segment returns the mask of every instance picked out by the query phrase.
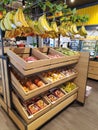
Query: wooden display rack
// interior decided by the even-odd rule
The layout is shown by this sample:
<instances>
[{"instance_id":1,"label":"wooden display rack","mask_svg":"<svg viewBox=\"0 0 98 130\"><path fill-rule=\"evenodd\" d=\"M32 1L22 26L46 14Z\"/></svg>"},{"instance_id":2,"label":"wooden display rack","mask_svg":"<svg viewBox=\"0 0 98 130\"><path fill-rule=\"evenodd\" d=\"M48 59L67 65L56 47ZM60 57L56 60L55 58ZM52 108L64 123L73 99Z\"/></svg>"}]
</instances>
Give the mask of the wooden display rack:
<instances>
[{"instance_id":1,"label":"wooden display rack","mask_svg":"<svg viewBox=\"0 0 98 130\"><path fill-rule=\"evenodd\" d=\"M41 115L37 118L36 119L26 123L26 122L20 115L17 111L17 109L13 106L11 93L12 93L11 85L9 85L9 80L8 73L7 68L8 70L7 60L5 60L3 59L4 83L6 80L6 84L4 85L5 91L5 92L4 96L6 100L2 100L0 97L0 103L2 107L6 110L6 112L9 116L19 128L21 130L34 130L36 129L46 122L63 109L71 103L76 100L82 104L86 103L85 102L85 98L86 84L88 69L89 57L89 53L85 52L81 52L79 59L70 60L66 60L63 64L63 62L59 64L53 64L49 66L49 68L48 69L45 65L46 68L40 67L40 68L39 72L45 70L62 66L66 66L69 65L74 64L75 67L78 72L78 74L72 76L65 79L63 79L59 82L57 82L53 84L50 85L52 86L48 86L49 88L47 89L49 89L61 84L62 83L69 81L74 78L74 82L76 83L79 88L79 89L74 90L74 91L67 95L55 105L53 106L49 109L47 109L47 112L42 115ZM12 77L12 81L16 84L12 84L17 86L18 82L16 82L16 79ZM30 97L40 93L43 90L41 90L36 93L33 93ZM31 73L26 73L26 75L31 74ZM36 71L32 72L35 73L36 73ZM21 92L20 93L21 95Z\"/></svg>"}]
</instances>

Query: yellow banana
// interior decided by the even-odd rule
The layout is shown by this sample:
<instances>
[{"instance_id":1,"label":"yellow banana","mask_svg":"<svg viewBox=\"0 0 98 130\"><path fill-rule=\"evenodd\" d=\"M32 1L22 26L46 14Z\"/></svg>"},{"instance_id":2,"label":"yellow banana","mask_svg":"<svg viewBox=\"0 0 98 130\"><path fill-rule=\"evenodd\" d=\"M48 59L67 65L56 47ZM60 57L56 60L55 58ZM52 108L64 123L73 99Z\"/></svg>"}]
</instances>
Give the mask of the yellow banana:
<instances>
[{"instance_id":1,"label":"yellow banana","mask_svg":"<svg viewBox=\"0 0 98 130\"><path fill-rule=\"evenodd\" d=\"M57 23L56 22L52 22L51 25L51 26L56 34L57 32L58 34L59 29L58 31Z\"/></svg>"},{"instance_id":2,"label":"yellow banana","mask_svg":"<svg viewBox=\"0 0 98 130\"><path fill-rule=\"evenodd\" d=\"M72 24L72 29L74 33L74 34L78 34L78 32L76 24Z\"/></svg>"},{"instance_id":3,"label":"yellow banana","mask_svg":"<svg viewBox=\"0 0 98 130\"><path fill-rule=\"evenodd\" d=\"M43 15L38 19L38 25L39 29L43 29L39 31L42 31L43 33L52 31L54 30L50 27L49 26L47 19L46 21L46 17L47 16Z\"/></svg>"},{"instance_id":4,"label":"yellow banana","mask_svg":"<svg viewBox=\"0 0 98 130\"><path fill-rule=\"evenodd\" d=\"M34 33L35 34L39 35L41 33L39 28L38 27L38 21L34 21L30 20L29 19L28 24L32 29Z\"/></svg>"},{"instance_id":5,"label":"yellow banana","mask_svg":"<svg viewBox=\"0 0 98 130\"><path fill-rule=\"evenodd\" d=\"M71 34L75 34L75 32L73 30L73 25L72 25L68 27L68 29Z\"/></svg>"},{"instance_id":6,"label":"yellow banana","mask_svg":"<svg viewBox=\"0 0 98 130\"><path fill-rule=\"evenodd\" d=\"M0 22L0 26L3 31L7 30L6 29L4 25L4 20L3 18Z\"/></svg>"},{"instance_id":7,"label":"yellow banana","mask_svg":"<svg viewBox=\"0 0 98 130\"><path fill-rule=\"evenodd\" d=\"M30 27L33 29L34 25L34 21L28 18L27 20L26 18L27 22L27 23L29 26Z\"/></svg>"},{"instance_id":8,"label":"yellow banana","mask_svg":"<svg viewBox=\"0 0 98 130\"><path fill-rule=\"evenodd\" d=\"M19 21L22 25L22 26L26 27L30 27L29 26L26 21L22 8L18 8L18 15Z\"/></svg>"},{"instance_id":9,"label":"yellow banana","mask_svg":"<svg viewBox=\"0 0 98 130\"><path fill-rule=\"evenodd\" d=\"M38 21L38 27L41 33L44 34L46 32L41 23Z\"/></svg>"},{"instance_id":10,"label":"yellow banana","mask_svg":"<svg viewBox=\"0 0 98 130\"><path fill-rule=\"evenodd\" d=\"M86 34L87 36L87 31L83 25L81 28L81 29L85 36Z\"/></svg>"},{"instance_id":11,"label":"yellow banana","mask_svg":"<svg viewBox=\"0 0 98 130\"><path fill-rule=\"evenodd\" d=\"M82 36L86 36L87 34L87 32L84 26L82 24L82 26L79 30L79 34Z\"/></svg>"},{"instance_id":12,"label":"yellow banana","mask_svg":"<svg viewBox=\"0 0 98 130\"><path fill-rule=\"evenodd\" d=\"M22 27L22 24L20 20L19 19L19 8L15 13L14 17L13 18L14 24L18 27Z\"/></svg>"},{"instance_id":13,"label":"yellow banana","mask_svg":"<svg viewBox=\"0 0 98 130\"><path fill-rule=\"evenodd\" d=\"M67 34L68 32L69 31L61 26L59 28L59 33L64 37L69 35Z\"/></svg>"},{"instance_id":14,"label":"yellow banana","mask_svg":"<svg viewBox=\"0 0 98 130\"><path fill-rule=\"evenodd\" d=\"M4 25L7 31L8 30L12 30L13 28L17 28L16 27L13 22L13 12L11 11L12 12L8 12L5 17L4 20Z\"/></svg>"},{"instance_id":15,"label":"yellow banana","mask_svg":"<svg viewBox=\"0 0 98 130\"><path fill-rule=\"evenodd\" d=\"M35 31L37 35L43 34L42 33L38 27L38 21L35 21L34 28Z\"/></svg>"}]
</instances>

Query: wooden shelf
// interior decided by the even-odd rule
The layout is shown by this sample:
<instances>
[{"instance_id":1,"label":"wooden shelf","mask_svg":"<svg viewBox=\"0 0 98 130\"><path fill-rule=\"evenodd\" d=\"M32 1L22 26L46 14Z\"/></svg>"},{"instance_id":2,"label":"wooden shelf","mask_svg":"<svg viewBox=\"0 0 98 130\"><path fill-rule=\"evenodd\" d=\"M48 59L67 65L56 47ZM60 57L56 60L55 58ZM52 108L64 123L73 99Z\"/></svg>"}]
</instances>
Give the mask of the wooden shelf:
<instances>
[{"instance_id":1,"label":"wooden shelf","mask_svg":"<svg viewBox=\"0 0 98 130\"><path fill-rule=\"evenodd\" d=\"M27 127L27 130L35 130L46 122L59 112L75 100L77 99L77 93L74 94L66 99L66 100L63 101L52 109L50 110L46 113L41 116L29 124L25 124L23 120L21 119L19 115L9 108L8 111L9 111L9 115L12 119L13 120L14 118L14 121L17 121L17 124L20 129L25 130L26 130Z\"/></svg>"},{"instance_id":2,"label":"wooden shelf","mask_svg":"<svg viewBox=\"0 0 98 130\"><path fill-rule=\"evenodd\" d=\"M64 83L68 81L72 80L72 79L77 77L78 73L75 73L67 77L65 77L61 79L49 84L49 83L44 86L45 87L40 87L36 89L26 93L23 89L22 85L21 85L15 76L11 73L11 81L13 85L13 90L15 87L15 92L16 90L19 94L19 96L20 94L23 99L24 100L28 100L28 99L33 97L39 94L41 94L41 93L46 91L52 88Z\"/></svg>"},{"instance_id":3,"label":"wooden shelf","mask_svg":"<svg viewBox=\"0 0 98 130\"><path fill-rule=\"evenodd\" d=\"M58 67L64 66L76 63L78 62L80 55L76 54L78 55L70 56L66 56L62 54L59 52L57 52L57 54L61 54L63 56L59 58L50 59L47 57L48 56L42 53L36 49L32 49L32 54L38 57L40 57L38 58L42 60L38 60L34 62L29 63L27 62L22 58L20 57L29 56L30 54L30 48L21 48L19 49L15 48L13 49L8 51L7 53L9 57L10 61L13 66L15 66L16 69L20 71L20 73L21 73L25 76L29 75L43 71L51 69ZM53 51L53 49L51 49L52 53L56 53L56 50Z\"/></svg>"}]
</instances>

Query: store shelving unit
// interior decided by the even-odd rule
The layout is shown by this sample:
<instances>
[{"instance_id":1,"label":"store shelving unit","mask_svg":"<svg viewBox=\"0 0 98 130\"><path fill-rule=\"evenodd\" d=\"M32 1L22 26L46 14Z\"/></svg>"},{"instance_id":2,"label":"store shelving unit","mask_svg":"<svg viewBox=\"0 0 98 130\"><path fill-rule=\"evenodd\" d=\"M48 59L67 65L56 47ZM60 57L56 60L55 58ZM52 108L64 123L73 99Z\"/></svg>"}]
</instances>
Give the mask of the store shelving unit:
<instances>
[{"instance_id":1,"label":"store shelving unit","mask_svg":"<svg viewBox=\"0 0 98 130\"><path fill-rule=\"evenodd\" d=\"M95 40L91 40L85 39L87 40L82 40L82 42L81 51L85 52L89 52L91 57L94 57L96 52L96 45L97 41Z\"/></svg>"},{"instance_id":2,"label":"store shelving unit","mask_svg":"<svg viewBox=\"0 0 98 130\"><path fill-rule=\"evenodd\" d=\"M15 77L14 78L12 73L11 76L11 84L9 84L9 80L8 73L5 74L4 82L4 84L6 79L6 85L4 85L5 91L4 97L6 97L6 103L2 98L2 101L0 97L0 103L2 107L6 110L6 112L9 116L21 130L29 130L36 129L46 122L60 111L71 103L76 100L82 104L86 103L85 102L85 92L87 75L88 69L89 53L85 52L82 52L80 56L77 60L77 57L74 58L70 57L64 62L62 61L58 66L58 62L57 64L52 64L52 68L50 64L43 70L42 71L40 66L40 70L41 72L49 70L55 68L62 67L75 64L74 65L74 67L78 72L78 74L76 74L58 81L59 82L54 83L47 87L47 89L41 89L35 92L33 90L32 94L27 96L27 97L23 94L21 93L21 89L19 89L19 83ZM42 114L40 113L37 118L33 120L34 119L29 120L27 115L27 119L23 118L25 115L25 114L21 105L16 95L14 94L16 92L22 97L26 100L37 95L39 95L45 91L55 87L65 82L72 80L73 79L75 80L73 81L77 84L78 88L66 95L61 99L54 105L51 106L51 104L43 113L43 109L42 112ZM8 63L7 60L2 59L3 61L3 73L7 72L7 68L9 71L9 68L7 64L13 64L14 60L12 63L11 61ZM13 65L15 68L17 67L17 71L20 73L21 73L18 66ZM24 73L21 75L27 76L31 75L31 72L25 75L24 74ZM32 74L37 74L36 73L35 71L32 71ZM18 87L18 91L16 90L15 92L15 87ZM14 93L13 94L13 89L14 91ZM10 57L9 58L10 60ZM42 67L43 69L43 66ZM38 71L37 72L38 74Z\"/></svg>"}]
</instances>

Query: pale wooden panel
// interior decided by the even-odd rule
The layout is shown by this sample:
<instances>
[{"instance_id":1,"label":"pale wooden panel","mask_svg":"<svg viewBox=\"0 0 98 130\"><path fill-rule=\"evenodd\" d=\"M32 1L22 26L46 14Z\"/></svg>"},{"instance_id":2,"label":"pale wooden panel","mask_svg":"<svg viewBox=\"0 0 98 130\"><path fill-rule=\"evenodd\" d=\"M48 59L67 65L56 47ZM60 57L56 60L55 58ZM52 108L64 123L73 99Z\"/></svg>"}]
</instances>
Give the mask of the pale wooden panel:
<instances>
[{"instance_id":1,"label":"pale wooden panel","mask_svg":"<svg viewBox=\"0 0 98 130\"><path fill-rule=\"evenodd\" d=\"M93 74L98 75L98 67L90 66L89 67L88 73L92 73Z\"/></svg>"},{"instance_id":2,"label":"pale wooden panel","mask_svg":"<svg viewBox=\"0 0 98 130\"><path fill-rule=\"evenodd\" d=\"M89 63L89 67L90 66L98 67L98 62L94 61L90 61Z\"/></svg>"},{"instance_id":3,"label":"pale wooden panel","mask_svg":"<svg viewBox=\"0 0 98 130\"><path fill-rule=\"evenodd\" d=\"M0 97L0 104L5 111L7 112L7 106L3 99Z\"/></svg>"},{"instance_id":4,"label":"pale wooden panel","mask_svg":"<svg viewBox=\"0 0 98 130\"><path fill-rule=\"evenodd\" d=\"M75 80L75 82L79 88L78 95L78 96L77 100L82 103L86 102L85 101L85 97L86 87L87 77L88 71L89 57L89 53L87 52L81 52L81 54L78 64L76 65L76 69L78 72L78 76Z\"/></svg>"},{"instance_id":5,"label":"pale wooden panel","mask_svg":"<svg viewBox=\"0 0 98 130\"><path fill-rule=\"evenodd\" d=\"M22 48L24 47L20 48L22 47L18 48L16 46L15 48L11 48L12 51L18 54L25 53L30 53L30 48L26 47Z\"/></svg>"},{"instance_id":6,"label":"pale wooden panel","mask_svg":"<svg viewBox=\"0 0 98 130\"><path fill-rule=\"evenodd\" d=\"M7 105L10 107L11 107L10 96L10 88L9 84L8 73L7 62L8 61L4 60L4 70L5 78L4 76L5 80L6 92L7 101Z\"/></svg>"},{"instance_id":7,"label":"pale wooden panel","mask_svg":"<svg viewBox=\"0 0 98 130\"><path fill-rule=\"evenodd\" d=\"M2 59L0 59L1 65L1 70L2 82L2 93L3 91L2 95L3 93L4 102L7 103L7 98L6 95L7 97L6 92L6 86L5 75L4 71L5 73L4 68L4 60Z\"/></svg>"},{"instance_id":8,"label":"pale wooden panel","mask_svg":"<svg viewBox=\"0 0 98 130\"><path fill-rule=\"evenodd\" d=\"M93 74L89 73L88 74L88 78L89 78L93 79L98 80L98 75Z\"/></svg>"}]
</instances>

